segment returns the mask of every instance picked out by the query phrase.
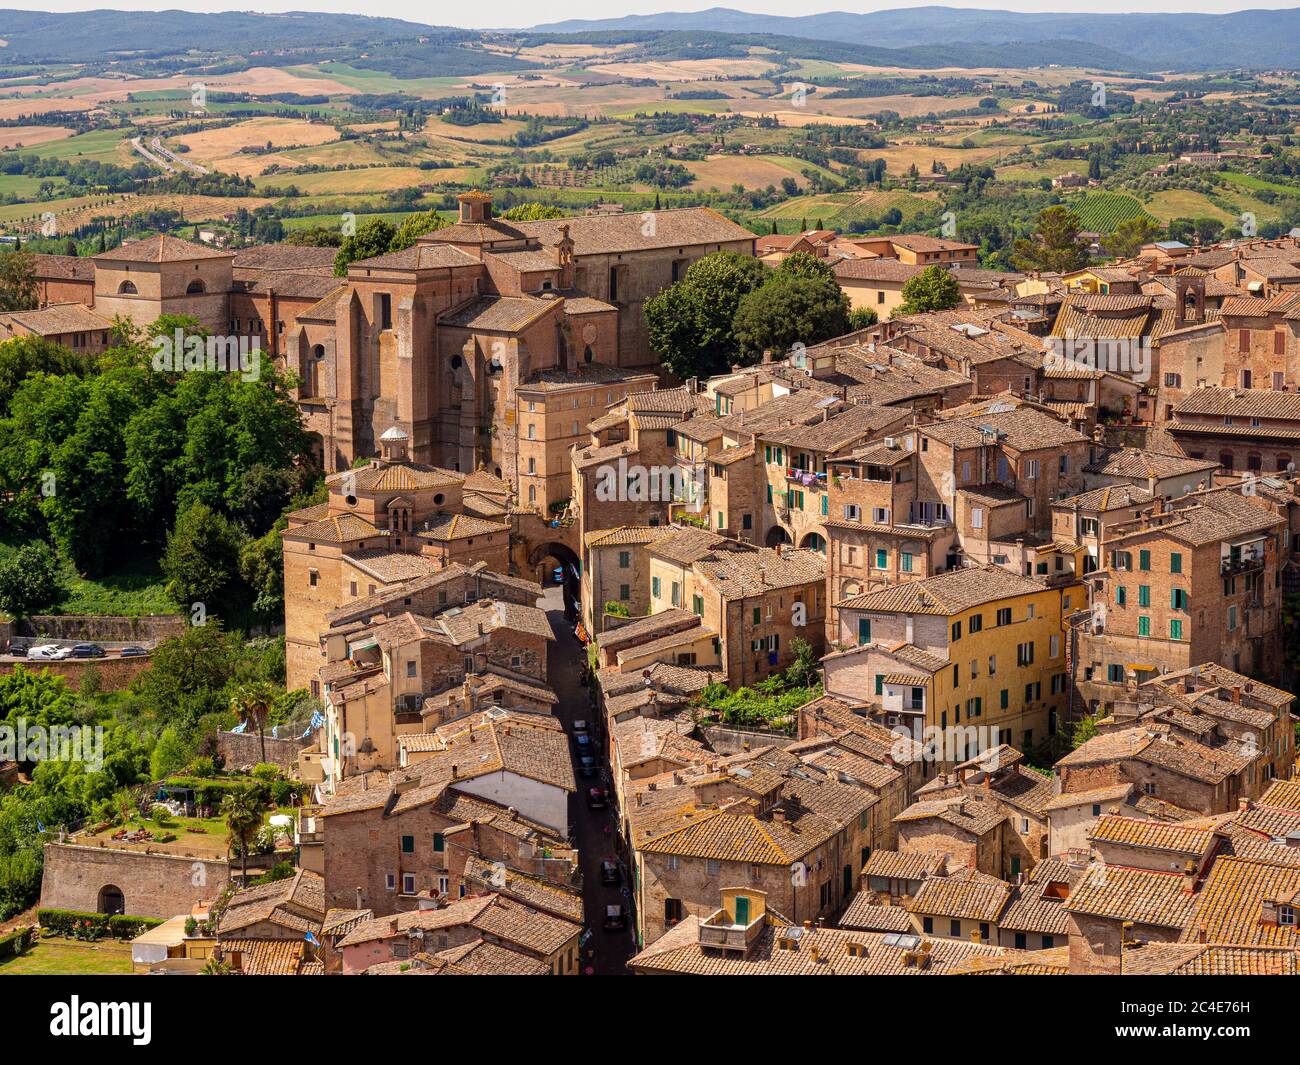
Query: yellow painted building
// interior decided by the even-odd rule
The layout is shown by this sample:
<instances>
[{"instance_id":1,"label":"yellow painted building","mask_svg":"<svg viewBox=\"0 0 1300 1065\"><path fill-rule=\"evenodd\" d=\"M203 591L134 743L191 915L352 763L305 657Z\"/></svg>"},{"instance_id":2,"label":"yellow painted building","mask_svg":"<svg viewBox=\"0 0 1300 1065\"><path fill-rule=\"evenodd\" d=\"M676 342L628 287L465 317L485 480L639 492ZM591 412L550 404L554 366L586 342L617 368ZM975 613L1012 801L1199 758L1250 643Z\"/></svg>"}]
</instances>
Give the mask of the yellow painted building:
<instances>
[{"instance_id":1,"label":"yellow painted building","mask_svg":"<svg viewBox=\"0 0 1300 1065\"><path fill-rule=\"evenodd\" d=\"M1063 720L1069 692L1061 614L1071 608L1065 600L1082 596L1078 587L1054 587L995 565L965 568L856 596L837 603L837 648L824 660L827 693L871 703L872 715L891 727L905 726L918 741L943 743L935 758L951 765L1004 742L1027 752L1053 736Z\"/></svg>"}]
</instances>

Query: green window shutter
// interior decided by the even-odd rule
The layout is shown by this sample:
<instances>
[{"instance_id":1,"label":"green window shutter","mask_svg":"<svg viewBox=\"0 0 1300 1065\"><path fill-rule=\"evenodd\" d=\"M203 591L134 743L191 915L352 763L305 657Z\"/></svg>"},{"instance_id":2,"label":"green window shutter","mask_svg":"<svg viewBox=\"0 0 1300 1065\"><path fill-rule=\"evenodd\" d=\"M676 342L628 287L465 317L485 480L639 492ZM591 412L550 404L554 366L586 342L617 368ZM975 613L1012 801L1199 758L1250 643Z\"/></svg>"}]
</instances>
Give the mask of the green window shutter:
<instances>
[{"instance_id":1,"label":"green window shutter","mask_svg":"<svg viewBox=\"0 0 1300 1065\"><path fill-rule=\"evenodd\" d=\"M768 483L766 490L767 501L770 505L773 501L773 491L772 486Z\"/></svg>"},{"instance_id":2,"label":"green window shutter","mask_svg":"<svg viewBox=\"0 0 1300 1065\"><path fill-rule=\"evenodd\" d=\"M734 907L735 905L735 921L737 925L744 926L748 926L750 919L750 899L743 896L735 896Z\"/></svg>"},{"instance_id":3,"label":"green window shutter","mask_svg":"<svg viewBox=\"0 0 1300 1065\"><path fill-rule=\"evenodd\" d=\"M1182 573L1182 558L1181 553L1171 553L1170 558L1170 573Z\"/></svg>"},{"instance_id":4,"label":"green window shutter","mask_svg":"<svg viewBox=\"0 0 1300 1065\"><path fill-rule=\"evenodd\" d=\"M1146 637L1150 635L1150 618L1147 616L1139 616L1138 621L1138 635L1142 637Z\"/></svg>"},{"instance_id":5,"label":"green window shutter","mask_svg":"<svg viewBox=\"0 0 1300 1065\"><path fill-rule=\"evenodd\" d=\"M875 677L875 695L879 696L883 695L884 675L878 673Z\"/></svg>"},{"instance_id":6,"label":"green window shutter","mask_svg":"<svg viewBox=\"0 0 1300 1065\"><path fill-rule=\"evenodd\" d=\"M761 624L761 607L755 607L752 611L752 623L755 625Z\"/></svg>"},{"instance_id":7,"label":"green window shutter","mask_svg":"<svg viewBox=\"0 0 1300 1065\"><path fill-rule=\"evenodd\" d=\"M1150 587L1146 585L1140 585L1138 591L1139 592L1138 601L1139 606L1146 607L1150 605Z\"/></svg>"},{"instance_id":8,"label":"green window shutter","mask_svg":"<svg viewBox=\"0 0 1300 1065\"><path fill-rule=\"evenodd\" d=\"M652 577L652 594L654 598L659 598L661 595L661 583L659 577Z\"/></svg>"},{"instance_id":9,"label":"green window shutter","mask_svg":"<svg viewBox=\"0 0 1300 1065\"><path fill-rule=\"evenodd\" d=\"M1150 570L1151 555L1149 550L1144 550L1139 551L1139 565L1140 569L1145 571Z\"/></svg>"},{"instance_id":10,"label":"green window shutter","mask_svg":"<svg viewBox=\"0 0 1300 1065\"><path fill-rule=\"evenodd\" d=\"M765 446L765 460L769 465L772 461L772 450L771 446Z\"/></svg>"},{"instance_id":11,"label":"green window shutter","mask_svg":"<svg viewBox=\"0 0 1300 1065\"><path fill-rule=\"evenodd\" d=\"M821 496L821 516L828 516L828 502L829 504L828 494L824 493Z\"/></svg>"},{"instance_id":12,"label":"green window shutter","mask_svg":"<svg viewBox=\"0 0 1300 1065\"><path fill-rule=\"evenodd\" d=\"M1122 606L1126 605L1126 588L1123 586L1117 586L1116 593L1116 601L1117 605Z\"/></svg>"},{"instance_id":13,"label":"green window shutter","mask_svg":"<svg viewBox=\"0 0 1300 1065\"><path fill-rule=\"evenodd\" d=\"M413 853L414 849L414 837L411 835L403 835L401 838L401 849L403 853Z\"/></svg>"},{"instance_id":14,"label":"green window shutter","mask_svg":"<svg viewBox=\"0 0 1300 1065\"><path fill-rule=\"evenodd\" d=\"M1171 639L1178 640L1182 640L1182 621L1178 619L1171 619L1170 624L1170 635Z\"/></svg>"},{"instance_id":15,"label":"green window shutter","mask_svg":"<svg viewBox=\"0 0 1300 1065\"><path fill-rule=\"evenodd\" d=\"M1009 689L1002 689L1000 692L1000 708L1004 710L1009 708Z\"/></svg>"},{"instance_id":16,"label":"green window shutter","mask_svg":"<svg viewBox=\"0 0 1300 1065\"><path fill-rule=\"evenodd\" d=\"M433 848L434 852L443 852L445 849L445 841L442 833L434 833L433 838Z\"/></svg>"},{"instance_id":17,"label":"green window shutter","mask_svg":"<svg viewBox=\"0 0 1300 1065\"><path fill-rule=\"evenodd\" d=\"M913 558L912 553L904 552L901 556L901 566L902 572L908 573L912 572Z\"/></svg>"},{"instance_id":18,"label":"green window shutter","mask_svg":"<svg viewBox=\"0 0 1300 1065\"><path fill-rule=\"evenodd\" d=\"M858 638L859 644L867 644L871 642L871 623L869 618L860 618L858 624Z\"/></svg>"},{"instance_id":19,"label":"green window shutter","mask_svg":"<svg viewBox=\"0 0 1300 1065\"><path fill-rule=\"evenodd\" d=\"M883 569L887 568L887 551L884 549L878 549L876 553L876 567L879 569Z\"/></svg>"}]
</instances>

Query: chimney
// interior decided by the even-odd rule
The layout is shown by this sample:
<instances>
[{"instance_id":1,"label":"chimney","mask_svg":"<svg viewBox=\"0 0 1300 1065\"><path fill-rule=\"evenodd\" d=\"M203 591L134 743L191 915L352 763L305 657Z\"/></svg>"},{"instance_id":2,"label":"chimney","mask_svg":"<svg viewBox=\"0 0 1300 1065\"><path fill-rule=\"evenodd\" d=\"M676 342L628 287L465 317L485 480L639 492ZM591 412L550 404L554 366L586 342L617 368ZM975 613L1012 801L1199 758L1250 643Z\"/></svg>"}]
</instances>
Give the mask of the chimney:
<instances>
[{"instance_id":1,"label":"chimney","mask_svg":"<svg viewBox=\"0 0 1300 1065\"><path fill-rule=\"evenodd\" d=\"M363 888L359 886L355 889L356 901L356 909L363 909Z\"/></svg>"},{"instance_id":2,"label":"chimney","mask_svg":"<svg viewBox=\"0 0 1300 1065\"><path fill-rule=\"evenodd\" d=\"M390 930L394 933L398 932L399 928L399 923L397 917L393 917L390 923Z\"/></svg>"},{"instance_id":3,"label":"chimney","mask_svg":"<svg viewBox=\"0 0 1300 1065\"><path fill-rule=\"evenodd\" d=\"M1234 685L1232 688L1232 702L1239 705L1241 701L1241 694L1242 690L1240 685Z\"/></svg>"},{"instance_id":4,"label":"chimney","mask_svg":"<svg viewBox=\"0 0 1300 1065\"><path fill-rule=\"evenodd\" d=\"M451 779L455 780L458 776L458 766L455 764L451 764Z\"/></svg>"}]
</instances>

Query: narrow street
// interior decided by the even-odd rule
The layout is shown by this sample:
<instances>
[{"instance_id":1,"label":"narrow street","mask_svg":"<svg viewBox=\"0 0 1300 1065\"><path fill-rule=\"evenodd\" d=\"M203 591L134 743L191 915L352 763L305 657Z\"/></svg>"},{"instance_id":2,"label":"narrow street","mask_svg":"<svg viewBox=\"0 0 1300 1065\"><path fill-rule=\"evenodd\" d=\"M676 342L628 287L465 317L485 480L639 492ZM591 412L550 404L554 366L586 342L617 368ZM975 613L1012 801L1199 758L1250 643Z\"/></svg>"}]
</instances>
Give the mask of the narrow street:
<instances>
[{"instance_id":1,"label":"narrow street","mask_svg":"<svg viewBox=\"0 0 1300 1065\"><path fill-rule=\"evenodd\" d=\"M610 790L608 765L601 759L601 775L589 779L579 775L575 756L576 794L571 798L570 820L583 874L586 930L590 933L581 953L583 974L608 975L627 974L625 963L633 952L627 869L623 866L620 887L601 884L600 867L603 859L617 860L614 843L614 818L612 809L591 810L587 802L588 789L595 785ZM548 585L539 605L546 611L556 637L548 657L548 682L560 701L555 711L568 735L572 736L574 720L587 720L597 754L605 749L588 688L579 682L586 653L574 634L573 623L565 619L561 587ZM604 931L605 906L620 903L627 915L629 928L623 931Z\"/></svg>"}]
</instances>

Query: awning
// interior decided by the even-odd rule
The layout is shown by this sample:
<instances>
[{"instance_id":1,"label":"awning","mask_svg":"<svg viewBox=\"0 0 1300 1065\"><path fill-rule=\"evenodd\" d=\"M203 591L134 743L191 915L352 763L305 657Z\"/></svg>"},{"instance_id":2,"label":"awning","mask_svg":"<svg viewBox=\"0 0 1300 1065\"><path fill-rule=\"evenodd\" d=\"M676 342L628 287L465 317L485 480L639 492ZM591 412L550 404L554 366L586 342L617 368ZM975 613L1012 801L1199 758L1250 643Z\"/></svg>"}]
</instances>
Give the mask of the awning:
<instances>
[{"instance_id":1,"label":"awning","mask_svg":"<svg viewBox=\"0 0 1300 1065\"><path fill-rule=\"evenodd\" d=\"M373 637L367 637L357 642L348 644L350 654L356 652L378 647L378 641Z\"/></svg>"}]
</instances>

